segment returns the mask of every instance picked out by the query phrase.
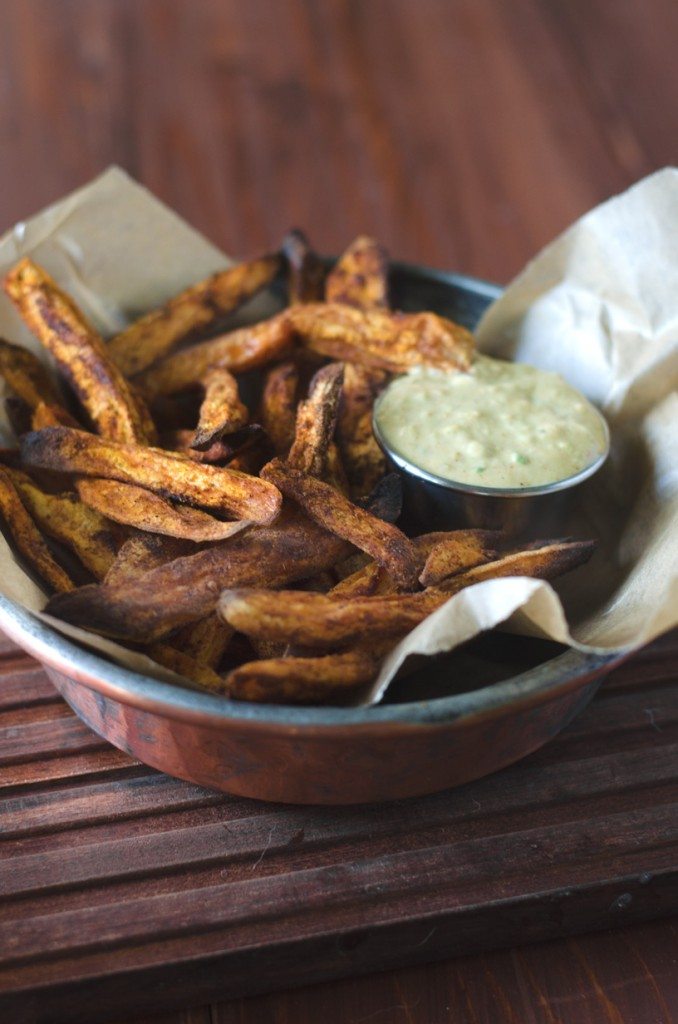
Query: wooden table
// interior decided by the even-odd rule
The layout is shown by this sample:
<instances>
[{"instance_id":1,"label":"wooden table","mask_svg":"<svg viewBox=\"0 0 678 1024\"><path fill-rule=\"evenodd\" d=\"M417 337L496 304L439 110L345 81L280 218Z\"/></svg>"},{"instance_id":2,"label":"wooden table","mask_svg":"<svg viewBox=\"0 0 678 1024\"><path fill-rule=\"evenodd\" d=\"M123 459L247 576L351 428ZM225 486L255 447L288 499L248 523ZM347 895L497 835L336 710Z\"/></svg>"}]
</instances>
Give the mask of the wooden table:
<instances>
[{"instance_id":1,"label":"wooden table","mask_svg":"<svg viewBox=\"0 0 678 1024\"><path fill-rule=\"evenodd\" d=\"M290 224L306 227L320 251L335 252L361 230L379 235L394 256L506 281L544 244L584 210L656 168L678 160L675 44L678 37L678 5L668 0L364 0L4 0L0 22L0 225L9 226L113 163L121 164L229 253L246 254L277 243ZM667 919L614 932L455 960L451 962L166 1015L157 1024L283 1021L509 1024L665 1024L678 1019L676 926Z\"/></svg>"}]
</instances>

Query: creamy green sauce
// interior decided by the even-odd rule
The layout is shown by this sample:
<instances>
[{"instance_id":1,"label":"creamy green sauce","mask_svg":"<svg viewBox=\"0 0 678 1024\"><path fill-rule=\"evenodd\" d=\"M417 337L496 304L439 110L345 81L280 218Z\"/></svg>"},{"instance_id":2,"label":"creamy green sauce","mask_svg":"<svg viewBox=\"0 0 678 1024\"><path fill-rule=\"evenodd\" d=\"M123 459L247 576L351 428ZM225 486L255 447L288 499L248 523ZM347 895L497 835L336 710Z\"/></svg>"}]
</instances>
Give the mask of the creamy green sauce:
<instances>
[{"instance_id":1,"label":"creamy green sauce","mask_svg":"<svg viewBox=\"0 0 678 1024\"><path fill-rule=\"evenodd\" d=\"M525 364L509 362L478 356L469 372L449 373L422 367L396 379L383 394L377 409L377 423L386 443L417 467L448 480L485 487L516 488L537 486L563 480L582 471L598 459L607 446L607 432L600 413L580 394L558 375Z\"/></svg>"}]
</instances>

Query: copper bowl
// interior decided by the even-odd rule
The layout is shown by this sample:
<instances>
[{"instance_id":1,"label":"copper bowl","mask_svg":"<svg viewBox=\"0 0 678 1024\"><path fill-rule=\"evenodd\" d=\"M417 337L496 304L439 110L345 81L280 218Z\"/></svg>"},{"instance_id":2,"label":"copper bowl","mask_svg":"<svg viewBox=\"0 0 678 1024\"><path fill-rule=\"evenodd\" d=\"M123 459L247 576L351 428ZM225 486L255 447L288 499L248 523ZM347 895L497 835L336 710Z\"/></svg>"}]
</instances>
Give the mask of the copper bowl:
<instances>
[{"instance_id":1,"label":"copper bowl","mask_svg":"<svg viewBox=\"0 0 678 1024\"><path fill-rule=\"evenodd\" d=\"M444 657L426 661L419 671L391 688L389 702L372 708L302 708L240 703L174 686L132 672L74 643L7 598L0 596L0 628L45 666L50 679L78 715L97 733L138 759L169 774L212 788L257 799L306 804L345 804L389 800L426 794L473 780L519 760L554 736L588 703L615 657L580 653L545 642L492 633ZM391 276L396 307L406 309L432 309L473 327L484 309L500 292L495 286L470 278L396 263Z\"/></svg>"}]
</instances>

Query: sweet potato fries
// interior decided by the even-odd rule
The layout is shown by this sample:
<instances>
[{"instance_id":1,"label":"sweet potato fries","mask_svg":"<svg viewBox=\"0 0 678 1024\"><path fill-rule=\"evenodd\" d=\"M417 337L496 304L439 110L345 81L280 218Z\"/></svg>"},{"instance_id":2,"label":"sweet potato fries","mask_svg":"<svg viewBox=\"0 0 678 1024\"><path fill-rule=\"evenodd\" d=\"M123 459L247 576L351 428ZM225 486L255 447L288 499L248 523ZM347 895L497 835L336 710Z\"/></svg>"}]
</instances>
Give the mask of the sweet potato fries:
<instances>
[{"instance_id":1,"label":"sweet potato fries","mask_svg":"<svg viewBox=\"0 0 678 1024\"><path fill-rule=\"evenodd\" d=\"M17 434L17 447L0 452L0 511L11 545L51 594L46 611L65 621L134 645L199 687L241 700L301 703L343 702L376 677L384 657L408 632L460 590L485 580L513 574L550 578L584 563L593 551L590 541L542 541L520 550L501 534L471 529L409 537L395 524L400 514L400 488L371 432L373 402L392 377L421 364L460 373L470 366L474 340L465 328L431 312L400 313L390 306L387 254L373 238L359 237L329 271L300 232L290 232L279 252L232 266L188 288L107 341L43 268L24 258L8 273L4 287L27 326L52 357L63 382L54 379L36 355L0 339L0 372L10 393L6 410ZM287 288L287 302L280 308L280 289L272 292L268 317L234 329L227 317L275 280Z\"/></svg>"}]
</instances>

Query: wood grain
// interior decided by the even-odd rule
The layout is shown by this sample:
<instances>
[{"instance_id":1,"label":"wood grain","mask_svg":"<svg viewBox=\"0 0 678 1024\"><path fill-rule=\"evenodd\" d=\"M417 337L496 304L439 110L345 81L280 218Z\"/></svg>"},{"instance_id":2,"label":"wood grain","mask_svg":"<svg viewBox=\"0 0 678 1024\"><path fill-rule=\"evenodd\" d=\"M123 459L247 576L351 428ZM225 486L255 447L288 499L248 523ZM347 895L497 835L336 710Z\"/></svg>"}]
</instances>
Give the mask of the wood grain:
<instances>
[{"instance_id":1,"label":"wood grain","mask_svg":"<svg viewBox=\"0 0 678 1024\"><path fill-rule=\"evenodd\" d=\"M520 764L468 786L426 798L367 808L282 808L213 793L161 775L100 743L61 702L50 702L26 660L8 650L0 659L0 676L15 693L17 673L30 680L23 703L8 703L0 713L0 836L0 1007L11 1020L90 1022L141 1010L171 1009L182 1002L253 993L492 948L615 926L668 914L678 904L678 694L673 686L678 638L673 635L614 672L591 707L557 739ZM495 1001L512 985L509 967L531 983L519 953L502 955L490 969L483 960L470 961L467 994L482 985L473 972L489 973ZM393 995L394 977L373 989L409 1008L412 994ZM460 965L449 965L442 977L461 985ZM297 1005L259 1000L275 1015ZM232 1021L236 1004L216 1010L217 1020ZM579 972L594 969L584 954ZM565 945L571 958L584 947ZM324 998L319 988L308 1006Z\"/></svg>"},{"instance_id":2,"label":"wood grain","mask_svg":"<svg viewBox=\"0 0 678 1024\"><path fill-rule=\"evenodd\" d=\"M373 231L398 257L505 281L578 214L655 168L678 161L675 46L678 6L669 0L369 0L96 0L4 0L0 14L0 228L7 228L115 162L126 168L228 252L244 254L271 247L293 223L308 229L321 251L337 252L358 232ZM540 830L540 864L565 794L570 821L636 824L649 805L665 814L675 796L675 641L660 644L620 669L592 707L560 739L479 791L469 786L452 800L478 799L481 818L426 804L427 825L408 843L386 815L376 814L368 837L344 818L279 825L269 809L223 798L157 776L103 744L68 717L42 673L0 638L0 791L6 799L0 866L17 891L8 922L34 909L50 918L77 907L103 914L107 904L207 891L231 875L273 882L288 864L332 866L332 850L391 853L395 835L409 858L425 841L478 851L485 812L488 830ZM194 1010L172 1009L155 1024L402 1021L406 1024L524 1024L669 1024L678 1017L675 925L663 922L483 955ZM232 980L207 971L194 987L131 993L137 1012L159 1010L163 998L177 1008ZM619 849L592 830L589 855L618 872L626 862ZM285 988L297 964L275 974L258 968L268 985ZM40 999L24 1002L15 1020L36 1020ZM94 994L86 1009L88 1024L107 1012ZM348 950L338 950L344 972L363 969ZM591 792L576 784L577 764L591 770ZM622 923L635 906L621 901L608 920ZM407 959L426 958L426 932ZM221 865L219 836L228 838L230 857ZM58 968L54 959L44 962L47 982ZM578 871L586 851L571 847ZM533 772L543 787L528 797ZM651 835L652 814L637 834Z\"/></svg>"}]
</instances>

